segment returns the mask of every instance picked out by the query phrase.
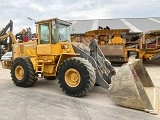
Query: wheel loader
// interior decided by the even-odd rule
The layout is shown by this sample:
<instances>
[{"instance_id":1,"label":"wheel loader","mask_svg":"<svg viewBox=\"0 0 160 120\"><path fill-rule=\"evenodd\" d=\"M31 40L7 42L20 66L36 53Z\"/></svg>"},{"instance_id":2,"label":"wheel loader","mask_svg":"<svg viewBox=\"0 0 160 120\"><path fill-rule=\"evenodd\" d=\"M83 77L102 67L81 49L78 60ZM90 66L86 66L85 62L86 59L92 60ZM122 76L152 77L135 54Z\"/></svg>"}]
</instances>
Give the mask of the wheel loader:
<instances>
[{"instance_id":1,"label":"wheel loader","mask_svg":"<svg viewBox=\"0 0 160 120\"><path fill-rule=\"evenodd\" d=\"M70 96L77 97L81 97L85 95L94 87L95 83L104 88L109 90L110 95L114 102L119 105L127 107L136 109L143 110L150 113L157 114L158 112L158 93L151 79L141 61L137 59L132 59L127 63L123 65L117 73L111 64L104 56L101 50L97 44L97 40L93 39L90 43L88 47L81 43L75 42L71 42L70 35L70 27L71 23L61 20L57 18L52 19L44 20L36 22L37 39L29 38L28 42L23 41L19 43L14 36L12 32L9 32L11 38L13 42L12 49L12 59L10 60L2 61L3 68L11 70L11 76L13 83L17 86L22 87L26 87L33 86L37 81L39 76L43 77L47 79L53 79L57 78L59 83L60 87L64 93Z\"/></svg>"}]
</instances>

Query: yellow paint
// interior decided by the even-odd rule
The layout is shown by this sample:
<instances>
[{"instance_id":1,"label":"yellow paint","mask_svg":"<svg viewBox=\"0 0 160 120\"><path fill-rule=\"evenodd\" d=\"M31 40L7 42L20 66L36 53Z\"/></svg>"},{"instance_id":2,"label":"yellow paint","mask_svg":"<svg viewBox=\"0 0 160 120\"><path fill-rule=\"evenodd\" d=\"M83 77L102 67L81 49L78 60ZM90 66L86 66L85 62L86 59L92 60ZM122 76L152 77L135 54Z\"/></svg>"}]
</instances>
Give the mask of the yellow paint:
<instances>
[{"instance_id":1,"label":"yellow paint","mask_svg":"<svg viewBox=\"0 0 160 120\"><path fill-rule=\"evenodd\" d=\"M123 44L123 40L119 34L118 35L114 35L114 38L112 40L112 44Z\"/></svg>"},{"instance_id":2,"label":"yellow paint","mask_svg":"<svg viewBox=\"0 0 160 120\"><path fill-rule=\"evenodd\" d=\"M52 53L51 44L41 44L43 45L38 45L37 48L37 54L40 55L51 55Z\"/></svg>"},{"instance_id":3,"label":"yellow paint","mask_svg":"<svg viewBox=\"0 0 160 120\"><path fill-rule=\"evenodd\" d=\"M65 73L65 81L68 86L73 87L77 87L80 83L81 79L80 74L76 69L72 68L68 69Z\"/></svg>"},{"instance_id":4,"label":"yellow paint","mask_svg":"<svg viewBox=\"0 0 160 120\"><path fill-rule=\"evenodd\" d=\"M22 66L18 65L15 69L14 73L15 71L15 77L19 80L23 80L24 76L24 70Z\"/></svg>"},{"instance_id":5,"label":"yellow paint","mask_svg":"<svg viewBox=\"0 0 160 120\"><path fill-rule=\"evenodd\" d=\"M155 54L145 54L144 57L146 59L151 60L154 55Z\"/></svg>"}]
</instances>

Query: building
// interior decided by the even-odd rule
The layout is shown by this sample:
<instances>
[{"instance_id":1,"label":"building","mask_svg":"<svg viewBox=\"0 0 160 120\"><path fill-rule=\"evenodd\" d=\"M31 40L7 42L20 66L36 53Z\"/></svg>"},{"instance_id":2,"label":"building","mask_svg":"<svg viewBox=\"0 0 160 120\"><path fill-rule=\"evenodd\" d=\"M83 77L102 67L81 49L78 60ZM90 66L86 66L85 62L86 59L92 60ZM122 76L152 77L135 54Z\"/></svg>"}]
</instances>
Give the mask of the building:
<instances>
[{"instance_id":1,"label":"building","mask_svg":"<svg viewBox=\"0 0 160 120\"><path fill-rule=\"evenodd\" d=\"M88 31L93 30L97 30L99 26L104 27L108 26L111 29L130 29L130 32L146 32L150 30L160 30L160 17L151 17L149 18L127 18L111 19L101 19L85 20L70 20L68 21L72 23L72 29L71 34L74 35L79 35L83 34Z\"/></svg>"}]
</instances>

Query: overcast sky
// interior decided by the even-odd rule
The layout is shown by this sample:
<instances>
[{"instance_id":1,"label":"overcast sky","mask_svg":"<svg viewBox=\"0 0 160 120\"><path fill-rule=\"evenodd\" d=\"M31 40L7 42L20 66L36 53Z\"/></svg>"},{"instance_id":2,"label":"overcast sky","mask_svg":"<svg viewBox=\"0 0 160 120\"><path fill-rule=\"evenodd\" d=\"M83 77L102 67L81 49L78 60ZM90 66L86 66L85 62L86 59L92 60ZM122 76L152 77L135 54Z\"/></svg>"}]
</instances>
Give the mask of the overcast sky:
<instances>
[{"instance_id":1,"label":"overcast sky","mask_svg":"<svg viewBox=\"0 0 160 120\"><path fill-rule=\"evenodd\" d=\"M14 24L14 32L18 32L22 29L24 28L31 27L34 33L35 28L34 23L35 22L28 19L26 18L29 17L35 19L36 21L44 19L55 18L53 17L59 18L65 20L76 20L97 19L106 19L127 18L137 18L156 17L160 17L160 0L16 0L0 0L0 29L6 25L9 21L10 19L13 20Z\"/></svg>"}]
</instances>

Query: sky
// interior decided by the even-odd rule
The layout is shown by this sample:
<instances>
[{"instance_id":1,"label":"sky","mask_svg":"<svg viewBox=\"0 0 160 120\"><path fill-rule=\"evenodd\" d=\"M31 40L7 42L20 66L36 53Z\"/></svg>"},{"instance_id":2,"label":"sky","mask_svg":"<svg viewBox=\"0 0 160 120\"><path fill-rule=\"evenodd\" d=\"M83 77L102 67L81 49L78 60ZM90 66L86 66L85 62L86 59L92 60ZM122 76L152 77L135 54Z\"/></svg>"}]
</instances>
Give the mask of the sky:
<instances>
[{"instance_id":1,"label":"sky","mask_svg":"<svg viewBox=\"0 0 160 120\"><path fill-rule=\"evenodd\" d=\"M27 19L27 17L29 17L37 21L47 19L53 18L57 18L65 20L78 20L99 19L106 19L127 18L141 18L156 17L160 17L160 0L20 0L16 2L16 0L0 0L0 30L10 21L8 20L12 20L14 24L13 33L17 33L24 28L30 27L32 28L32 32L35 32L35 22L31 20Z\"/></svg>"}]
</instances>

